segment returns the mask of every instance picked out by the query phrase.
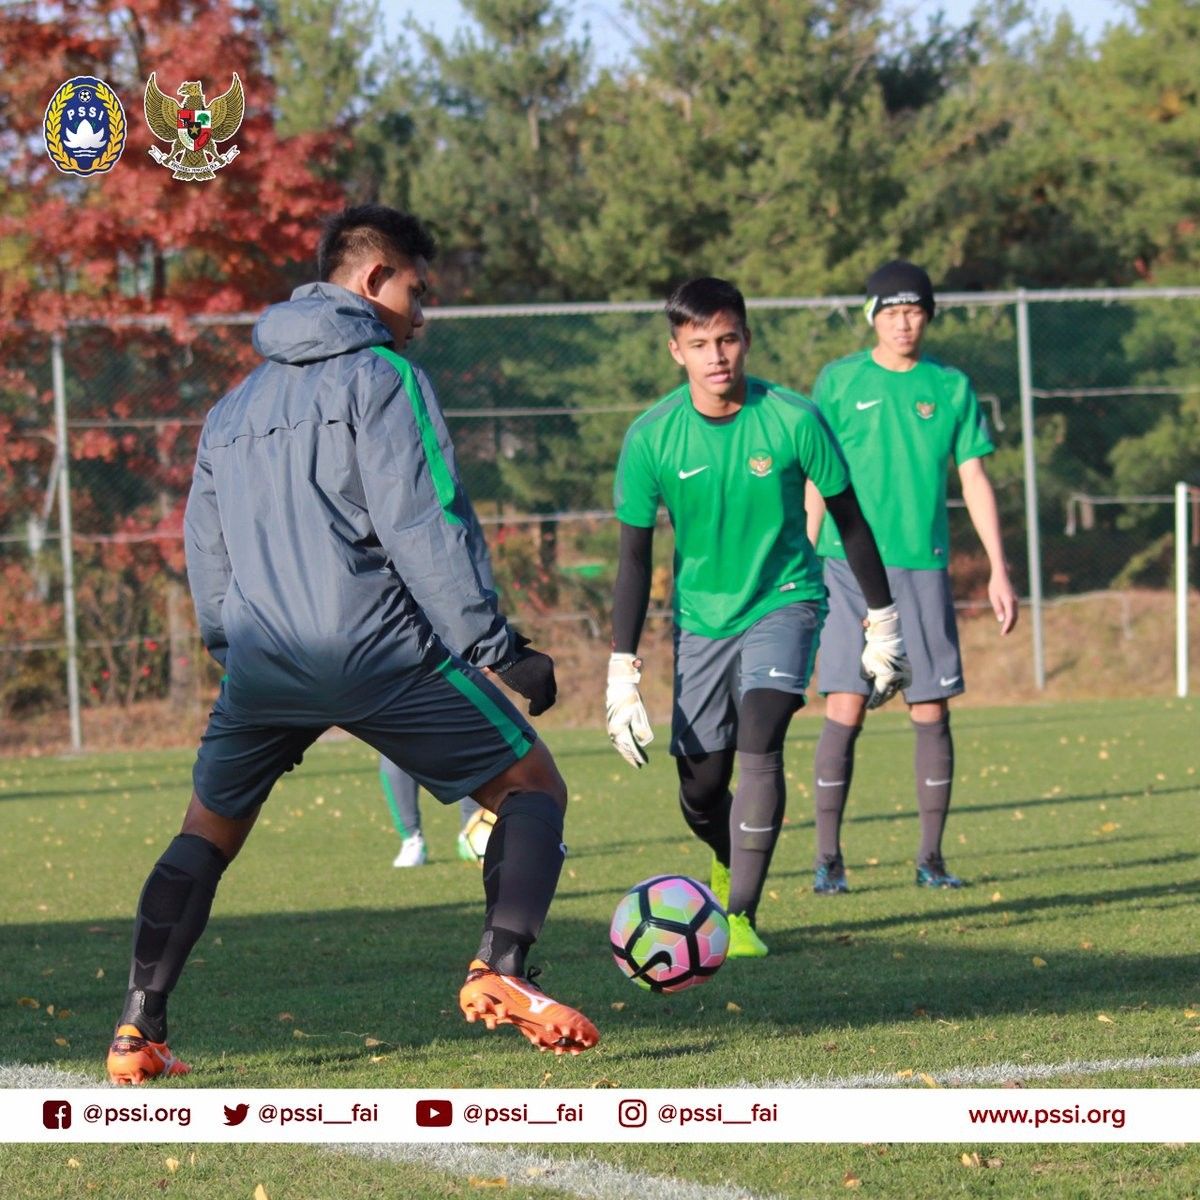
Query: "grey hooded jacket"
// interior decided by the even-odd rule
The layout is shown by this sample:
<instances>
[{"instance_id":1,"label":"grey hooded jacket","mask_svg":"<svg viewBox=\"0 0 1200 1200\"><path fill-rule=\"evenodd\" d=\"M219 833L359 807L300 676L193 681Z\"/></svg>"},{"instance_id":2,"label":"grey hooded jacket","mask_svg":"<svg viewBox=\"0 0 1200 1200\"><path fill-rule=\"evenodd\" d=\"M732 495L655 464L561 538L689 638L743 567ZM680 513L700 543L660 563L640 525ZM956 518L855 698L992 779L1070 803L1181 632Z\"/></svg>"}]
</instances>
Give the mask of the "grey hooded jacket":
<instances>
[{"instance_id":1,"label":"grey hooded jacket","mask_svg":"<svg viewBox=\"0 0 1200 1200\"><path fill-rule=\"evenodd\" d=\"M390 350L391 336L365 298L324 282L298 287L289 301L268 308L254 327L253 344L266 361L211 409L202 432L184 521L188 576L203 641L228 674L224 702L259 724L333 724L361 719L384 708L392 696L412 686L420 663L447 656L434 634L476 667L509 662L516 649L511 629L499 612L479 522L462 487L444 420L427 378Z\"/></svg>"}]
</instances>

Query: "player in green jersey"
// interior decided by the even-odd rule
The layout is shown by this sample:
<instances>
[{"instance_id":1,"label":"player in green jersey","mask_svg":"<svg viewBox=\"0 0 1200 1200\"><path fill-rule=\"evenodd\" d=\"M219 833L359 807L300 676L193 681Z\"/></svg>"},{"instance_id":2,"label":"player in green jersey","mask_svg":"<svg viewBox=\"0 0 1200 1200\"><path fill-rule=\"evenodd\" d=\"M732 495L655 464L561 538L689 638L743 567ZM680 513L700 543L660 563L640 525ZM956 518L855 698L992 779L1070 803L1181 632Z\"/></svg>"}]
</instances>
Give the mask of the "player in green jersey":
<instances>
[{"instance_id":1,"label":"player in green jersey","mask_svg":"<svg viewBox=\"0 0 1200 1200\"><path fill-rule=\"evenodd\" d=\"M967 509L990 563L988 597L1003 635L1011 632L1019 609L1004 559L995 496L982 461L994 448L976 396L965 374L921 355L922 339L936 307L929 275L909 262L895 261L882 266L868 281L867 319L875 331L876 346L827 365L818 378L812 397L839 441L864 512L874 532L907 635L914 677L904 693L916 738L915 773L921 835L915 883L928 887L960 887L963 882L946 869L941 842L952 789L954 757L949 722L949 699L965 690L948 569L949 550L946 487L949 464L956 464ZM845 565L846 549L834 523L822 519L826 507L817 488L808 487L809 532L824 559L830 611L821 647L820 688L827 697L825 721L814 759L817 843L814 891L831 896L848 891L840 842L840 826L853 774L855 744L863 724L869 697L856 669L867 603Z\"/></svg>"},{"instance_id":2,"label":"player in green jersey","mask_svg":"<svg viewBox=\"0 0 1200 1200\"><path fill-rule=\"evenodd\" d=\"M784 815L783 743L791 717L803 705L825 609L824 584L805 527L803 505L806 480L825 497L870 608L861 667L872 681L872 707L908 684L908 667L897 614L875 542L853 493L843 456L814 406L803 396L744 373L751 337L742 293L726 281L703 277L680 286L668 300L669 350L688 380L635 420L626 435L614 483L621 544L613 610L613 646L606 699L609 735L616 749L634 768L644 765L652 731L638 692L642 662L635 657L649 601L652 537L660 504L667 510L675 532L675 681L670 752L676 758L683 815L689 826L713 851L713 888L730 915L732 957L762 957L768 949L756 932L757 907ZM735 762L739 770L736 792L729 793Z\"/></svg>"}]
</instances>

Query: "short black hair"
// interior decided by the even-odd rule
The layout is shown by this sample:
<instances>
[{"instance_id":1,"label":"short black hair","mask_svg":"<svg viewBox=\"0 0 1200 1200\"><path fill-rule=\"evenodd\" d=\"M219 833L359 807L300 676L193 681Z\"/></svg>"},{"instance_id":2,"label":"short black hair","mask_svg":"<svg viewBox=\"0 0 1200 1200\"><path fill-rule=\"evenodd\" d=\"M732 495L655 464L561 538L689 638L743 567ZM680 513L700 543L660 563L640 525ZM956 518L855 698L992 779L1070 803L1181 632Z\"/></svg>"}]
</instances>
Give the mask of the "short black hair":
<instances>
[{"instance_id":1,"label":"short black hair","mask_svg":"<svg viewBox=\"0 0 1200 1200\"><path fill-rule=\"evenodd\" d=\"M392 252L412 261L419 257L431 262L437 252L436 240L416 216L384 205L366 204L345 208L328 219L325 223L317 254L318 278L328 282L345 267L367 253Z\"/></svg>"},{"instance_id":2,"label":"short black hair","mask_svg":"<svg viewBox=\"0 0 1200 1200\"><path fill-rule=\"evenodd\" d=\"M665 313L673 331L682 325L691 324L706 326L722 312L732 312L745 329L747 323L745 299L739 289L728 281L713 277L701 277L686 282L676 287L666 301Z\"/></svg>"}]
</instances>

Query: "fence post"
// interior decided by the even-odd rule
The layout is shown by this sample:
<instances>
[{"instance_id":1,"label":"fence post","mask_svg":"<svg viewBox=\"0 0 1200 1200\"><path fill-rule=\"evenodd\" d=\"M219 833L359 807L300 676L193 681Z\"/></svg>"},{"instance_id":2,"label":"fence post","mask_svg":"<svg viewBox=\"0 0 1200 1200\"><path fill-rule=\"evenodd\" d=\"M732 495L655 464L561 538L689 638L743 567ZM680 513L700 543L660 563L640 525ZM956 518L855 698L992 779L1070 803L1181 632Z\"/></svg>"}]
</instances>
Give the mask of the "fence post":
<instances>
[{"instance_id":1,"label":"fence post","mask_svg":"<svg viewBox=\"0 0 1200 1200\"><path fill-rule=\"evenodd\" d=\"M56 439L58 454L58 483L60 546L63 570L63 593L68 703L71 747L74 752L82 749L82 738L77 650L77 626L75 598L68 434L62 333L55 333L52 340L52 372Z\"/></svg>"},{"instance_id":2,"label":"fence post","mask_svg":"<svg viewBox=\"0 0 1200 1200\"><path fill-rule=\"evenodd\" d=\"M1035 687L1040 691L1045 689L1045 673L1043 619L1043 602L1039 527L1032 375L1027 296L1024 288L1017 290L1017 330L1019 381L1027 536L1027 548L1031 610Z\"/></svg>"},{"instance_id":3,"label":"fence post","mask_svg":"<svg viewBox=\"0 0 1200 1200\"><path fill-rule=\"evenodd\" d=\"M1189 689L1188 599L1188 507L1190 488L1186 482L1177 482L1175 486L1175 577L1176 599L1176 693L1179 698L1187 697Z\"/></svg>"}]
</instances>

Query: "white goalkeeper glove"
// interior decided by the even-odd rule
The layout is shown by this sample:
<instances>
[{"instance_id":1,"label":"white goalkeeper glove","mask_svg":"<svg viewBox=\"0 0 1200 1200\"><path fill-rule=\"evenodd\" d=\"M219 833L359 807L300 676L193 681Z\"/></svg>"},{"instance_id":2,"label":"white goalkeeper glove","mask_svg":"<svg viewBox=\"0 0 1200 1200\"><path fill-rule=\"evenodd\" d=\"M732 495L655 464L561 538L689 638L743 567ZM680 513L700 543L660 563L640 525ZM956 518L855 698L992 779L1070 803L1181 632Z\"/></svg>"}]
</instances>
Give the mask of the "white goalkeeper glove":
<instances>
[{"instance_id":1,"label":"white goalkeeper glove","mask_svg":"<svg viewBox=\"0 0 1200 1200\"><path fill-rule=\"evenodd\" d=\"M865 624L865 646L861 659L861 675L873 688L867 702L867 709L874 709L886 703L891 697L911 684L912 670L905 649L900 627L900 620L896 604L877 609L868 608Z\"/></svg>"},{"instance_id":2,"label":"white goalkeeper glove","mask_svg":"<svg viewBox=\"0 0 1200 1200\"><path fill-rule=\"evenodd\" d=\"M610 658L607 681L606 700L607 731L614 748L633 767L639 769L649 761L643 748L653 740L653 732L637 686L640 681L642 661L630 653L613 653Z\"/></svg>"}]
</instances>

